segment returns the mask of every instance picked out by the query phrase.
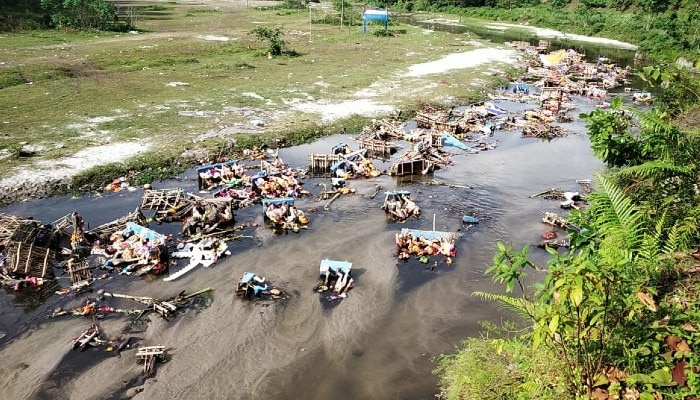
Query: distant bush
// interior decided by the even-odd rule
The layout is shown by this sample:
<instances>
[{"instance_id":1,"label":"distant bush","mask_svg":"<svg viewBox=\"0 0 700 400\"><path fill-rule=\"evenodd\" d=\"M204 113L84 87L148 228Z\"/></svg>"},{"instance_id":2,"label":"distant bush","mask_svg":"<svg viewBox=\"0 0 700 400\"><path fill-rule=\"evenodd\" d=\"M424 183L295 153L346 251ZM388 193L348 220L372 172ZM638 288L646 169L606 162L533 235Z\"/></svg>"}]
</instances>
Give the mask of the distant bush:
<instances>
[{"instance_id":1,"label":"distant bush","mask_svg":"<svg viewBox=\"0 0 700 400\"><path fill-rule=\"evenodd\" d=\"M48 12L50 16L51 24L55 27L60 28L69 27L79 29L89 29L110 30L117 26L118 19L115 5L109 2L102 0L41 0L41 7Z\"/></svg>"},{"instance_id":2,"label":"distant bush","mask_svg":"<svg viewBox=\"0 0 700 400\"><path fill-rule=\"evenodd\" d=\"M258 40L261 41L268 42L268 53L273 56L277 56L282 54L282 51L285 45L285 41L281 37L281 31L279 27L274 29L267 27L263 26L259 26L248 33L255 35Z\"/></svg>"}]
</instances>

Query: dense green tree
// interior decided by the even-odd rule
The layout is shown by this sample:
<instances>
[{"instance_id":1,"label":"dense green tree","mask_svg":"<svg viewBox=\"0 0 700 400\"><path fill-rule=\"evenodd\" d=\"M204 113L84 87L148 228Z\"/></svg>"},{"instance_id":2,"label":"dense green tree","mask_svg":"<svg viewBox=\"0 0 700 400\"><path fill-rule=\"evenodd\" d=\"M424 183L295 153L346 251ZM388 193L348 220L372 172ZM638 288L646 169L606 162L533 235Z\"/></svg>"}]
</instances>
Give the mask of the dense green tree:
<instances>
[{"instance_id":1,"label":"dense green tree","mask_svg":"<svg viewBox=\"0 0 700 400\"><path fill-rule=\"evenodd\" d=\"M41 5L44 10L48 12L53 26L58 28L69 27L80 29L86 28L108 30L113 29L118 21L115 4L102 0L41 0Z\"/></svg>"}]
</instances>

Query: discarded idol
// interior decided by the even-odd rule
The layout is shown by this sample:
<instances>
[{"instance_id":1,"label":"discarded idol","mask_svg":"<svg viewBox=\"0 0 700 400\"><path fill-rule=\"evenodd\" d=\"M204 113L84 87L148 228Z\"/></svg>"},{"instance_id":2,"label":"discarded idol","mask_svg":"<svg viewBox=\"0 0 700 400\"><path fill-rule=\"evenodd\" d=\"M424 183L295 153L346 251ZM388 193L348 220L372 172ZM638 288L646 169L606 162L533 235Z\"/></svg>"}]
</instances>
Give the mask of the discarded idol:
<instances>
[{"instance_id":1,"label":"discarded idol","mask_svg":"<svg viewBox=\"0 0 700 400\"><path fill-rule=\"evenodd\" d=\"M190 262L186 266L163 279L165 281L172 281L191 271L198 266L201 265L208 267L217 262L220 257L231 254L226 243L222 240L213 238L207 238L195 243L189 243L180 245L178 251L172 253L170 257L177 258L189 258Z\"/></svg>"},{"instance_id":2,"label":"discarded idol","mask_svg":"<svg viewBox=\"0 0 700 400\"><path fill-rule=\"evenodd\" d=\"M312 289L316 292L321 293L331 293L324 297L327 301L332 301L346 298L349 290L353 288L354 280L351 275L352 263L345 261L337 261L325 259L320 262L319 275L317 285Z\"/></svg>"},{"instance_id":3,"label":"discarded idol","mask_svg":"<svg viewBox=\"0 0 700 400\"><path fill-rule=\"evenodd\" d=\"M417 218L420 216L420 209L413 200L411 200L409 191L390 191L385 194L384 204L380 207L395 219L400 222L404 221L410 217L413 216Z\"/></svg>"},{"instance_id":4,"label":"discarded idol","mask_svg":"<svg viewBox=\"0 0 700 400\"><path fill-rule=\"evenodd\" d=\"M287 297L280 288L269 285L265 278L266 277L261 277L251 272L245 272L239 280L235 294L245 300L262 299L277 300Z\"/></svg>"}]
</instances>

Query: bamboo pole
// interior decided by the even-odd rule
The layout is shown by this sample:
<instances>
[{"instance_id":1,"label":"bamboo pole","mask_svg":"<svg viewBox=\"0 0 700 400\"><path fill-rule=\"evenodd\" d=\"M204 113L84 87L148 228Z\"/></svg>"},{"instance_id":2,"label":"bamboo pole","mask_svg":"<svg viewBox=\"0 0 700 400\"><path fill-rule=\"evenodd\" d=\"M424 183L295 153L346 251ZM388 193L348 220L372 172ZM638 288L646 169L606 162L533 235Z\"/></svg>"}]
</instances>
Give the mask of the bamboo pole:
<instances>
[{"instance_id":1,"label":"bamboo pole","mask_svg":"<svg viewBox=\"0 0 700 400\"><path fill-rule=\"evenodd\" d=\"M336 193L326 204L324 207L324 210L329 210L330 204L334 201L339 197L340 197L341 193Z\"/></svg>"},{"instance_id":2,"label":"bamboo pole","mask_svg":"<svg viewBox=\"0 0 700 400\"><path fill-rule=\"evenodd\" d=\"M202 294L213 290L213 288L209 287L204 289L203 289L193 293L183 296L182 299L188 299Z\"/></svg>"}]
</instances>

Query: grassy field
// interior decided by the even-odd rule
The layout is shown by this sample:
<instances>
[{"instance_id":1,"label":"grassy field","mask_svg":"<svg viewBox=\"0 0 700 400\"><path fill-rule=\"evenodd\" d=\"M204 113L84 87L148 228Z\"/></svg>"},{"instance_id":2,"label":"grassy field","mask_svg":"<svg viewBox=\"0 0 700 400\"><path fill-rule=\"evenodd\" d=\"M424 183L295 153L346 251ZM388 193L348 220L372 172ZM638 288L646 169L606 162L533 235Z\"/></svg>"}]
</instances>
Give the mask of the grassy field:
<instances>
[{"instance_id":1,"label":"grassy field","mask_svg":"<svg viewBox=\"0 0 700 400\"><path fill-rule=\"evenodd\" d=\"M488 65L441 74L407 78L403 76L410 65L438 59L446 54L472 50L480 45L468 36L429 31L409 25L391 24L391 36L372 35L380 26L370 27L365 35L360 26L312 23L320 20L334 21L337 15L332 9L290 10L268 7L246 7L246 2L207 2L194 5L178 2L157 3L137 0L119 5L122 15L132 18L139 33L85 33L66 31L39 31L0 35L0 163L0 179L41 159L57 160L87 147L110 143L136 141L148 144L149 151L133 162L139 168L173 159L192 146L215 150L227 139L233 139L238 147L273 140L290 145L342 130L357 131L368 121L363 110L357 109L358 116L343 116L335 119L323 118L321 106L370 98L375 103L410 111L419 101L453 104L467 103L497 79ZM281 29L287 50L281 57L268 58L267 45L248 33L258 25ZM357 6L351 12L360 13Z\"/></svg>"}]
</instances>

